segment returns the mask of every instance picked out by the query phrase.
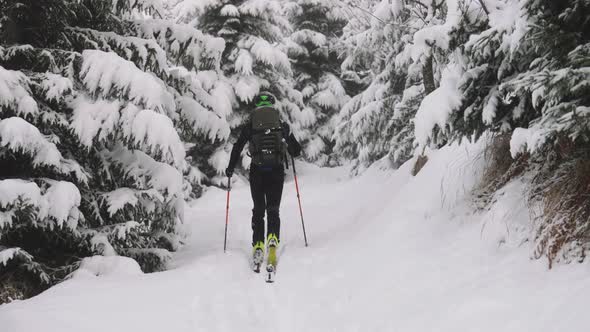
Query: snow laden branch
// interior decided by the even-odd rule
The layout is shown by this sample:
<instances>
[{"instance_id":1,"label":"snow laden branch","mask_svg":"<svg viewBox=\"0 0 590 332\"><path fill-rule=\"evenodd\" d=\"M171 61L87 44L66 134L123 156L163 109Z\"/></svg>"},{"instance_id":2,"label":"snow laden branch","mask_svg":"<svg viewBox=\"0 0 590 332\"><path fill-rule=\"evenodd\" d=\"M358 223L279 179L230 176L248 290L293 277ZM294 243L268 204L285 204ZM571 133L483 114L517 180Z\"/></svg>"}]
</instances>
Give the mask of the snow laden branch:
<instances>
[{"instance_id":1,"label":"snow laden branch","mask_svg":"<svg viewBox=\"0 0 590 332\"><path fill-rule=\"evenodd\" d=\"M44 184L43 188L39 187L36 183L17 179L0 180L0 207L8 212L2 212L0 220L0 229L4 229L13 227L15 222L22 224L31 224L37 227L46 227L52 229L56 227L60 228L64 226L72 230L76 229L80 215L78 208L81 202L81 197L80 193L75 185L69 182L64 181L42 180ZM18 217L23 215L23 212L28 213L28 218L23 219Z\"/></svg>"},{"instance_id":2,"label":"snow laden branch","mask_svg":"<svg viewBox=\"0 0 590 332\"><path fill-rule=\"evenodd\" d=\"M173 114L175 107L173 95L168 90L164 82L157 77L141 70L132 62L124 59L113 53L109 53L96 50L85 50L82 54L82 65L80 71L79 76L85 87L89 92L97 96L108 97L113 95L117 95L130 100L135 104L143 107L167 114Z\"/></svg>"},{"instance_id":3,"label":"snow laden branch","mask_svg":"<svg viewBox=\"0 0 590 332\"><path fill-rule=\"evenodd\" d=\"M62 174L67 175L74 173L78 181L82 183L87 183L89 179L88 175L80 166L76 161L64 158L54 143L49 141L45 136L41 134L37 128L20 117L13 117L0 120L0 147L5 148L13 152L27 155L31 157L33 167L38 167L43 166L52 167Z\"/></svg>"},{"instance_id":4,"label":"snow laden branch","mask_svg":"<svg viewBox=\"0 0 590 332\"><path fill-rule=\"evenodd\" d=\"M225 48L225 41L221 38L216 38L205 34L187 24L175 23L168 20L148 19L150 20L137 20L132 22L132 28L138 36L150 40L154 40L179 64L185 65L189 69L219 69L219 65L222 53Z\"/></svg>"},{"instance_id":5,"label":"snow laden branch","mask_svg":"<svg viewBox=\"0 0 590 332\"><path fill-rule=\"evenodd\" d=\"M167 56L165 51L156 41L132 36L122 36L113 32L107 32L84 28L72 28L65 29L70 41L74 41L81 45L82 48L100 50L106 52L115 52L121 57L132 62L143 71L149 71L161 74L166 73L168 69Z\"/></svg>"},{"instance_id":6,"label":"snow laden branch","mask_svg":"<svg viewBox=\"0 0 590 332\"><path fill-rule=\"evenodd\" d=\"M39 111L38 106L31 94L29 86L31 83L28 77L21 72L17 71L7 70L0 66L0 107L7 108L13 110L18 116L36 115Z\"/></svg>"}]
</instances>

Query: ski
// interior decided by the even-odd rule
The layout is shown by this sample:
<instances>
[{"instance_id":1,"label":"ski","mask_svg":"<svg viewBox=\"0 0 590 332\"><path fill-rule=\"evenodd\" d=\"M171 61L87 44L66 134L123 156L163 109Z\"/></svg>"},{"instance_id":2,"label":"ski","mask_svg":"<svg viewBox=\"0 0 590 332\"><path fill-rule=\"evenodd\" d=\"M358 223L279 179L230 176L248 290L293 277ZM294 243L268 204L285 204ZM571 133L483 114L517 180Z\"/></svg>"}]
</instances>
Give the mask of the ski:
<instances>
[{"instance_id":1,"label":"ski","mask_svg":"<svg viewBox=\"0 0 590 332\"><path fill-rule=\"evenodd\" d=\"M276 270L275 266L271 265L267 265L266 270L267 270L266 279L265 281L268 283L274 283L276 274Z\"/></svg>"},{"instance_id":2,"label":"ski","mask_svg":"<svg viewBox=\"0 0 590 332\"><path fill-rule=\"evenodd\" d=\"M256 273L260 273L260 270L261 264L253 263L252 266L252 270Z\"/></svg>"},{"instance_id":3,"label":"ski","mask_svg":"<svg viewBox=\"0 0 590 332\"><path fill-rule=\"evenodd\" d=\"M262 249L258 248L254 250L254 251L251 263L252 270L256 273L260 273L260 269L264 259L264 253Z\"/></svg>"},{"instance_id":4,"label":"ski","mask_svg":"<svg viewBox=\"0 0 590 332\"><path fill-rule=\"evenodd\" d=\"M276 276L277 266L276 264L278 259L275 259L275 265L267 263L266 270L265 281L268 283L274 283L275 281ZM276 258L280 258L282 255L286 247L286 245L282 246L281 246L278 252L278 257Z\"/></svg>"}]
</instances>

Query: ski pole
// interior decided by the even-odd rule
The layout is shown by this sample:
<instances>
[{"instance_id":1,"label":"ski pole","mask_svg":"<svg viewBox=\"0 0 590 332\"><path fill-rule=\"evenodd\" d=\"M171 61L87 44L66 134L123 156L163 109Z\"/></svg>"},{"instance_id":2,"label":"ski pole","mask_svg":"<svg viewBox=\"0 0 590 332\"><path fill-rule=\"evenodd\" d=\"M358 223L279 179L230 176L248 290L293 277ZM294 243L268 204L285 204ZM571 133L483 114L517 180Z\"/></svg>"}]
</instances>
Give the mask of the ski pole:
<instances>
[{"instance_id":1,"label":"ski pole","mask_svg":"<svg viewBox=\"0 0 590 332\"><path fill-rule=\"evenodd\" d=\"M231 183L231 177L228 177L228 188L227 192L226 209L226 218L225 227L224 246L224 253L226 252L227 234L228 225L229 221L229 205L230 201Z\"/></svg>"},{"instance_id":2,"label":"ski pole","mask_svg":"<svg viewBox=\"0 0 590 332\"><path fill-rule=\"evenodd\" d=\"M297 196L301 218L302 225L304 237L305 245L307 248L308 244L305 228L301 202L297 176L294 157L292 155L292 163L294 176L296 188Z\"/></svg>"}]
</instances>

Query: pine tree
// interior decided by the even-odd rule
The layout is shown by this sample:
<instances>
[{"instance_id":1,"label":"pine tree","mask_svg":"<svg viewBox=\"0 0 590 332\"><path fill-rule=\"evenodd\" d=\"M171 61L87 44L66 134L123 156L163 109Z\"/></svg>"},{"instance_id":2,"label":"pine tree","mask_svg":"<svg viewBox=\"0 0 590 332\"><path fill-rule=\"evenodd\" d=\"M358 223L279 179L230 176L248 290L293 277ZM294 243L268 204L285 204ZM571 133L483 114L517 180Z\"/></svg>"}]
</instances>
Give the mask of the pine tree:
<instances>
[{"instance_id":1,"label":"pine tree","mask_svg":"<svg viewBox=\"0 0 590 332\"><path fill-rule=\"evenodd\" d=\"M279 98L277 105L284 119L292 123L292 129L295 135L302 135L296 120L304 103L300 92L294 89L293 74L288 56L279 46L289 28L289 23L281 14L281 4L277 1L253 0L216 0L197 2L184 0L175 4L176 16L182 21L189 22L204 32L224 39L226 44L221 60L220 72L225 78L231 89L233 96L229 98L233 111L230 123L234 127L245 122L251 108L253 99L260 91L269 91ZM223 174L229 159L229 145L220 143L214 145L209 163L219 175ZM242 165L247 166L248 158L244 156ZM223 179L219 178L218 183Z\"/></svg>"},{"instance_id":2,"label":"pine tree","mask_svg":"<svg viewBox=\"0 0 590 332\"><path fill-rule=\"evenodd\" d=\"M199 170L186 164L184 138L195 135L228 138L230 125L221 116L225 111L211 105L217 96L195 78L200 74L208 78L207 69L218 68L224 46L223 40L208 36L187 25L171 23L157 18L165 15L163 7L153 0L116 1L82 0L7 0L0 3L0 34L4 36L0 49L0 257L0 262L11 271L30 271L42 284L49 285L61 280L78 265L80 258L96 254L129 256L138 260L145 272L163 269L172 251L178 247L182 229L184 198L191 190L191 184L183 178L199 181Z\"/></svg>"},{"instance_id":3,"label":"pine tree","mask_svg":"<svg viewBox=\"0 0 590 332\"><path fill-rule=\"evenodd\" d=\"M477 138L487 131L500 133L513 132L513 154L526 151L533 152L554 141L560 133L574 140L585 140L587 127L583 108L588 102L585 92L587 77L585 72L588 36L585 32L586 23L582 18L588 7L583 1L567 1L557 5L547 1L498 1L494 7L482 7L480 3L472 1L456 9L462 19L453 23L448 31L448 65L442 66L447 78L437 89L448 98L435 98L437 93L431 94L423 103L417 120L420 124L420 143L433 142L437 144L466 137ZM443 115L438 123L430 115L437 109L444 108ZM449 25L450 18L444 24Z\"/></svg>"},{"instance_id":4,"label":"pine tree","mask_svg":"<svg viewBox=\"0 0 590 332\"><path fill-rule=\"evenodd\" d=\"M421 101L435 77L436 68L430 67L430 71L425 70L427 64L432 65L432 61L421 55L427 53L420 46L416 39L416 33L438 22L439 17L435 15L428 16L427 6L419 4L385 0L373 3L372 12L364 22L357 22L358 26L349 25L343 41L349 45L343 67L345 76L354 77L359 82L369 79L370 84L344 106L338 116L336 135L336 149L346 158L354 160L359 167L367 167L380 159L386 167L397 167L414 155L414 127L413 120ZM425 73L429 75L427 80Z\"/></svg>"},{"instance_id":5,"label":"pine tree","mask_svg":"<svg viewBox=\"0 0 590 332\"><path fill-rule=\"evenodd\" d=\"M495 1L491 7L489 3L470 1L454 8L461 15L448 16L444 25L454 22L446 33L447 64L443 66L439 86L423 100L415 120L417 143L422 146L430 144L441 145L453 140L476 139L487 133L509 137L509 151L515 161L507 161L510 167L498 182L502 185L514 177L515 173L526 171L532 179L529 204L544 211L533 220L534 257L547 256L550 265L557 260L583 259L590 246L585 238L590 211L581 198L588 194L587 175L589 155L587 149L590 131L589 92L590 87L589 24L587 17L590 8L587 1L567 1L521 0L517 1Z\"/></svg>"},{"instance_id":6,"label":"pine tree","mask_svg":"<svg viewBox=\"0 0 590 332\"><path fill-rule=\"evenodd\" d=\"M294 31L286 41L289 57L294 60L293 67L296 77L296 89L301 91L304 99L305 107L297 120L302 125L302 143L305 147L305 156L310 160L322 165L334 164L332 149L334 144L332 138L336 124L334 116L350 98L345 91L344 82L340 79L341 71L340 66L342 61L339 56L340 38L347 21L347 17L340 1L297 0L288 4L287 13Z\"/></svg>"}]
</instances>

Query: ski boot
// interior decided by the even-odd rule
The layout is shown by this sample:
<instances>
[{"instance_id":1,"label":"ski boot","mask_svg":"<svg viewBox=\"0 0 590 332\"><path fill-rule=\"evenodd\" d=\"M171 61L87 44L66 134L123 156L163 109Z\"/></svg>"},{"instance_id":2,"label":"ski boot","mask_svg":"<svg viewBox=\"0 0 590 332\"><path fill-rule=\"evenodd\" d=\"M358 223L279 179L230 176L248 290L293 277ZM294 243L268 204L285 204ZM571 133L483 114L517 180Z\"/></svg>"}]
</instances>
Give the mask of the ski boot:
<instances>
[{"instance_id":1,"label":"ski boot","mask_svg":"<svg viewBox=\"0 0 590 332\"><path fill-rule=\"evenodd\" d=\"M253 246L253 251L252 268L254 272L258 273L260 272L260 268L263 262L264 258L264 242L260 241Z\"/></svg>"},{"instance_id":2,"label":"ski boot","mask_svg":"<svg viewBox=\"0 0 590 332\"><path fill-rule=\"evenodd\" d=\"M267 243L268 247L267 250L268 254L267 261L267 277L266 281L270 283L274 282L274 278L276 273L277 260L276 253L279 241L275 234L269 234L267 239Z\"/></svg>"}]
</instances>

